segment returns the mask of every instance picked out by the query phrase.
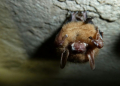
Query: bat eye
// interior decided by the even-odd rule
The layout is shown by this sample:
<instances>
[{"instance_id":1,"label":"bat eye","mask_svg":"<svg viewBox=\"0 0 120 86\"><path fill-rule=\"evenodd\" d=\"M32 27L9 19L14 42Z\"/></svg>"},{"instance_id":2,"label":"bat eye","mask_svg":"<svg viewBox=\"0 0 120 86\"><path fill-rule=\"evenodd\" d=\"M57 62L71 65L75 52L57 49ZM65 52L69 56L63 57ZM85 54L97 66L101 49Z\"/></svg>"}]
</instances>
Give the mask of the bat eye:
<instances>
[{"instance_id":1,"label":"bat eye","mask_svg":"<svg viewBox=\"0 0 120 86\"><path fill-rule=\"evenodd\" d=\"M79 36L79 34L75 35L78 36Z\"/></svg>"},{"instance_id":2,"label":"bat eye","mask_svg":"<svg viewBox=\"0 0 120 86\"><path fill-rule=\"evenodd\" d=\"M91 36L88 38L92 40L93 39Z\"/></svg>"}]
</instances>

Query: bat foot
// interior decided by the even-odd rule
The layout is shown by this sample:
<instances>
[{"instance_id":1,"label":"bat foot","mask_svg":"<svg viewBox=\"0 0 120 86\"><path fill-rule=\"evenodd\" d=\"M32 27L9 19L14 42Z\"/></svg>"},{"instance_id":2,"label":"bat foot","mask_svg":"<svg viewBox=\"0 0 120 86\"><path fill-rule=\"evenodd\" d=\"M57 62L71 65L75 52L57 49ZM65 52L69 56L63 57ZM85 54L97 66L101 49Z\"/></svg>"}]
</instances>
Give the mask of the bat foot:
<instances>
[{"instance_id":1,"label":"bat foot","mask_svg":"<svg viewBox=\"0 0 120 86\"><path fill-rule=\"evenodd\" d=\"M78 21L76 18L76 16L78 12L71 12L71 21Z\"/></svg>"},{"instance_id":2,"label":"bat foot","mask_svg":"<svg viewBox=\"0 0 120 86\"><path fill-rule=\"evenodd\" d=\"M88 18L87 13L89 11L85 11L79 12L78 11L74 12L69 11L70 15L70 16L66 22L66 23L70 22L74 22L81 21L85 23L86 25L88 23L93 24L92 20L93 18L94 17Z\"/></svg>"}]
</instances>

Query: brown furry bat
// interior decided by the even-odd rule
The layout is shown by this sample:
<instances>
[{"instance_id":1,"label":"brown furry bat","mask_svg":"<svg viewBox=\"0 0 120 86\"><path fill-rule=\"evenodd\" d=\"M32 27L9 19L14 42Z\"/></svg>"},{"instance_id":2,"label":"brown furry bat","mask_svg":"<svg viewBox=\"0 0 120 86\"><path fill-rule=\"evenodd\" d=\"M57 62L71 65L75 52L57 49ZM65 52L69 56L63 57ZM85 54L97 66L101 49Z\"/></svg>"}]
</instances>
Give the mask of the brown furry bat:
<instances>
[{"instance_id":1,"label":"brown furry bat","mask_svg":"<svg viewBox=\"0 0 120 86\"><path fill-rule=\"evenodd\" d=\"M80 13L76 12L72 12L71 14L71 18L70 22L66 23L68 24L63 25L62 29L61 30L57 36L56 35L55 42L56 46L58 51L61 53L61 57L60 66L62 68L64 68L67 61L68 59L68 61L77 62L85 62L89 61L91 69L95 69L94 56L98 53L99 49L103 47L103 42L102 38L103 36L103 32L100 32L100 30L98 30L98 28L93 25L92 18L87 18L87 12L82 12Z\"/></svg>"}]
</instances>

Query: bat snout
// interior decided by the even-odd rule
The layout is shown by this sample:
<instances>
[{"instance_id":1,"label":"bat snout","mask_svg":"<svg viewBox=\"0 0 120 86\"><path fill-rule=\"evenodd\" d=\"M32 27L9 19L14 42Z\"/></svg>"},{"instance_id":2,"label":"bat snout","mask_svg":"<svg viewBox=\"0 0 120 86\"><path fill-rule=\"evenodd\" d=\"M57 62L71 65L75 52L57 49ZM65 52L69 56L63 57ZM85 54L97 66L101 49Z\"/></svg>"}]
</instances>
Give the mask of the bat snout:
<instances>
[{"instance_id":1,"label":"bat snout","mask_svg":"<svg viewBox=\"0 0 120 86\"><path fill-rule=\"evenodd\" d=\"M73 52L74 51L77 52L82 53L86 51L86 46L87 48L88 44L80 42L75 42L71 44L71 48Z\"/></svg>"}]
</instances>

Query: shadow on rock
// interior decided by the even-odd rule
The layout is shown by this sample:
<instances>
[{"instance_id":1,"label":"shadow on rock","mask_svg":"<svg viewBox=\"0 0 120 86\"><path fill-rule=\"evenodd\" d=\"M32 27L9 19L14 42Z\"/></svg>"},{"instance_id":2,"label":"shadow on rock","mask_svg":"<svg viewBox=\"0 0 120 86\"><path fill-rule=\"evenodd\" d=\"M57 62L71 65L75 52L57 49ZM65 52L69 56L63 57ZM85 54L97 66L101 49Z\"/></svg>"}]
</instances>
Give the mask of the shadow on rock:
<instances>
[{"instance_id":1,"label":"shadow on rock","mask_svg":"<svg viewBox=\"0 0 120 86\"><path fill-rule=\"evenodd\" d=\"M55 49L55 45L54 44L55 38L58 33L61 29L63 25L70 22L71 21L71 17L69 17L71 16L67 17L63 23L62 23L60 28L55 32L54 32L52 36L47 39L41 46L39 46L31 57L33 59L38 59L43 58L52 59L50 58L55 59L60 59L58 58L57 57Z\"/></svg>"},{"instance_id":2,"label":"shadow on rock","mask_svg":"<svg viewBox=\"0 0 120 86\"><path fill-rule=\"evenodd\" d=\"M59 28L57 32L56 30L55 34L54 32L53 35L46 40L42 45L38 47L31 57L31 58L35 59L34 58L40 59L38 58L49 58L47 59L51 58L49 59L57 57L56 56L56 55L54 43L55 38L57 34L61 28Z\"/></svg>"},{"instance_id":3,"label":"shadow on rock","mask_svg":"<svg viewBox=\"0 0 120 86\"><path fill-rule=\"evenodd\" d=\"M120 56L120 35L119 33L118 39L117 39L115 44L114 45L113 52L115 52L115 53L119 58Z\"/></svg>"}]
</instances>

